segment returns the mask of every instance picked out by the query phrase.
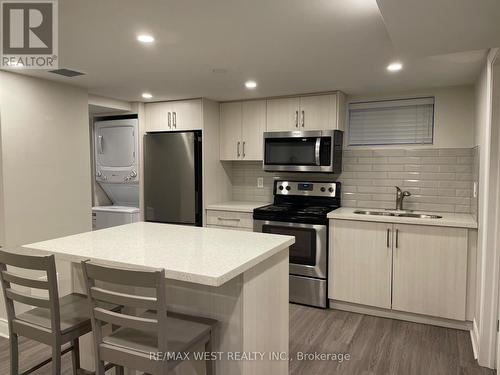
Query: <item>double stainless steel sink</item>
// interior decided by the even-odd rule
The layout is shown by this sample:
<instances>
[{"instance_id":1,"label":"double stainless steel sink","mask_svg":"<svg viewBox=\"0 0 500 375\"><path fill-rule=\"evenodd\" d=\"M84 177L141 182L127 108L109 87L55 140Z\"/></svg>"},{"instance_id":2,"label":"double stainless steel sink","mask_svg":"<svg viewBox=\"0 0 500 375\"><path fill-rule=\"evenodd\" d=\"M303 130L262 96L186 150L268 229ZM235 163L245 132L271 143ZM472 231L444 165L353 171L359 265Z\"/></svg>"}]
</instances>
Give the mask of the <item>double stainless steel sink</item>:
<instances>
[{"instance_id":1,"label":"double stainless steel sink","mask_svg":"<svg viewBox=\"0 0 500 375\"><path fill-rule=\"evenodd\" d=\"M443 216L428 214L422 214L403 212L378 211L357 210L353 212L356 214L365 215L385 216L398 217L418 218L425 219L439 219Z\"/></svg>"}]
</instances>

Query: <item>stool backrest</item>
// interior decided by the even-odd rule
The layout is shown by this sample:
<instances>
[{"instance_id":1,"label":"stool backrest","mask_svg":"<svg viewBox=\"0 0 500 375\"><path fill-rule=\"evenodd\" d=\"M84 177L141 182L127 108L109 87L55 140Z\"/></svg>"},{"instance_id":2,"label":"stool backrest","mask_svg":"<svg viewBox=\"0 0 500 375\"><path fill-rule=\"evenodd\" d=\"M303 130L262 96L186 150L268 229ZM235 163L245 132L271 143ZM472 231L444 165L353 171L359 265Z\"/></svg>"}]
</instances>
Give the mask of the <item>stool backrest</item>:
<instances>
[{"instance_id":1,"label":"stool backrest","mask_svg":"<svg viewBox=\"0 0 500 375\"><path fill-rule=\"evenodd\" d=\"M44 256L24 255L0 250L0 282L2 286L6 306L9 329L10 333L15 332L18 334L38 339L43 342L51 341L54 336L60 337L60 321L59 298L57 284L57 276L54 255ZM51 322L51 328L47 329L34 326L17 318L14 302L46 309L50 310ZM35 296L26 293L15 287L16 285L23 287L40 289L48 292L48 298ZM11 268L13 267L24 270L37 271L41 271L45 273L44 277L31 278L25 275L21 275Z\"/></svg>"},{"instance_id":2,"label":"stool backrest","mask_svg":"<svg viewBox=\"0 0 500 375\"><path fill-rule=\"evenodd\" d=\"M167 353L167 313L165 289L165 273L164 269L150 270L135 270L108 266L85 260L82 264L84 277L91 309L90 313L92 325L95 337L96 353L99 353L99 348L102 343L102 327L106 322L116 327L132 328L139 331L154 332L158 335L158 352ZM150 317L146 318L109 310L99 306L99 302L108 303L141 310L153 310L154 314ZM140 295L118 292L106 287L104 283L124 285L132 288L148 288L154 290L155 297L148 297ZM99 286L95 285L99 281Z\"/></svg>"}]
</instances>

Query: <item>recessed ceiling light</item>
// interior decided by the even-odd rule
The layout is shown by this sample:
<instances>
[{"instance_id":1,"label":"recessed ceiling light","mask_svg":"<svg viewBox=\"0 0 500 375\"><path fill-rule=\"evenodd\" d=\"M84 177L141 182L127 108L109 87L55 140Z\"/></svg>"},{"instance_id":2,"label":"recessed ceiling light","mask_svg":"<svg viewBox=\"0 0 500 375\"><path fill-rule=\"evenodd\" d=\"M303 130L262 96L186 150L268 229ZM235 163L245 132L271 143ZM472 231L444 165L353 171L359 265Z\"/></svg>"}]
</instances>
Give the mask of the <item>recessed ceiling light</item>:
<instances>
[{"instance_id":1,"label":"recessed ceiling light","mask_svg":"<svg viewBox=\"0 0 500 375\"><path fill-rule=\"evenodd\" d=\"M401 62L392 62L394 63L390 63L387 67L387 70L393 72L395 72L400 70L404 67L403 66Z\"/></svg>"},{"instance_id":2,"label":"recessed ceiling light","mask_svg":"<svg viewBox=\"0 0 500 375\"><path fill-rule=\"evenodd\" d=\"M142 96L144 99L150 99L154 96L150 93L143 93Z\"/></svg>"},{"instance_id":3,"label":"recessed ceiling light","mask_svg":"<svg viewBox=\"0 0 500 375\"><path fill-rule=\"evenodd\" d=\"M255 89L257 87L257 83L254 81L250 80L245 82L245 87L248 89Z\"/></svg>"},{"instance_id":4,"label":"recessed ceiling light","mask_svg":"<svg viewBox=\"0 0 500 375\"><path fill-rule=\"evenodd\" d=\"M142 43L151 43L155 40L153 36L144 34L143 35L139 35L137 36L137 40Z\"/></svg>"}]
</instances>

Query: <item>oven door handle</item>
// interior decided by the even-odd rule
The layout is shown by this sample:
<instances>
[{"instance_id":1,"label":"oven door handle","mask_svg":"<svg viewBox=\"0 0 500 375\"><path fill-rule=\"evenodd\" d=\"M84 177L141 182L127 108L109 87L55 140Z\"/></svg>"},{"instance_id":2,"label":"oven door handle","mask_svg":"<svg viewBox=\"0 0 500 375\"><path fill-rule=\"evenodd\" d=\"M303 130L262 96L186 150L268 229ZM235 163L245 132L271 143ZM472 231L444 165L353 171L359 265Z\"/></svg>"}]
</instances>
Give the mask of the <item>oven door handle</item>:
<instances>
[{"instance_id":1,"label":"oven door handle","mask_svg":"<svg viewBox=\"0 0 500 375\"><path fill-rule=\"evenodd\" d=\"M319 136L317 139L316 137L315 152L315 161L317 166L320 166L320 155L321 139Z\"/></svg>"}]
</instances>

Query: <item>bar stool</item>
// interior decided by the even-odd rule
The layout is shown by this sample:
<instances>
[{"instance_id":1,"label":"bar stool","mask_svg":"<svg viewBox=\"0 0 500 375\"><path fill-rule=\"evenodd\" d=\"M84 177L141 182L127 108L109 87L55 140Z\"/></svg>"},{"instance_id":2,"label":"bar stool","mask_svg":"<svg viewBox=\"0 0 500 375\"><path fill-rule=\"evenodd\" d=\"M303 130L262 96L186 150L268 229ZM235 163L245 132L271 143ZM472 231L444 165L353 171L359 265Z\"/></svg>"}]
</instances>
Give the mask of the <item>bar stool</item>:
<instances>
[{"instance_id":1,"label":"bar stool","mask_svg":"<svg viewBox=\"0 0 500 375\"><path fill-rule=\"evenodd\" d=\"M165 286L165 271L161 269L149 271L110 267L85 260L82 265L91 311L91 318L94 334L97 375L104 375L103 363L107 361L131 369L157 375L165 375L183 361L174 353L192 353L195 348L204 345L205 352L211 352L213 327L217 322L211 319L167 312ZM122 293L100 286L96 287L96 281L124 285L134 288L147 288L154 291L155 297L147 297L142 295ZM117 313L98 306L100 302L113 303L136 309L137 315ZM103 323L109 323L120 328L105 337L101 329ZM215 362L206 359L206 375L215 375Z\"/></svg>"},{"instance_id":2,"label":"bar stool","mask_svg":"<svg viewBox=\"0 0 500 375\"><path fill-rule=\"evenodd\" d=\"M71 351L73 372L76 375L80 369L79 344L79 337L91 331L91 325L87 297L81 294L73 293L60 298L58 294L55 260L54 255L46 256L36 256L16 254L0 250L0 281L3 291L7 313L9 336L11 368L10 375L19 375L18 335L52 346L52 357L43 361L22 373L22 375L27 375L47 364L52 362L52 375L61 375L61 356ZM26 270L44 271L46 278L31 278L14 273L10 267L15 267ZM33 296L13 287L17 286L40 289L48 292L48 298ZM23 313L16 314L14 302L36 307ZM105 308L115 311L121 311L121 306L106 304ZM68 343L72 344L62 351L62 346ZM114 365L107 365L108 370Z\"/></svg>"}]
</instances>

